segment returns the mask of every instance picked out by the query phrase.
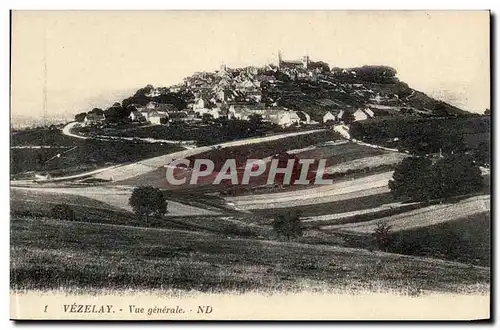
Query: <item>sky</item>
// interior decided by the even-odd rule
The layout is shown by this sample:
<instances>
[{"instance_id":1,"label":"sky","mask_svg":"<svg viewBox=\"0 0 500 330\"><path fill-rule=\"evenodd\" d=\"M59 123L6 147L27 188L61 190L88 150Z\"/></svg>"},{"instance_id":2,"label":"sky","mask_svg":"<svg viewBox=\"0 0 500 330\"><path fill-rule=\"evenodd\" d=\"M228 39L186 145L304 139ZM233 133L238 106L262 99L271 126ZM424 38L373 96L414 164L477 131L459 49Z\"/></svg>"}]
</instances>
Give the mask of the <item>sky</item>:
<instances>
[{"instance_id":1,"label":"sky","mask_svg":"<svg viewBox=\"0 0 500 330\"><path fill-rule=\"evenodd\" d=\"M490 107L489 72L489 13L485 11L386 12L300 11L87 11L14 11L12 20L11 77L13 117L43 117L44 90L46 90L46 115L74 114L97 107L105 107L134 93L137 89L146 85L167 86L178 83L194 72L217 70L224 62L228 67L257 66L276 62L278 50L282 52L284 59L298 59L304 55L329 63L331 67L351 67L365 65L388 65L397 69L399 79L408 83L411 87L470 111L481 112Z\"/></svg>"}]
</instances>

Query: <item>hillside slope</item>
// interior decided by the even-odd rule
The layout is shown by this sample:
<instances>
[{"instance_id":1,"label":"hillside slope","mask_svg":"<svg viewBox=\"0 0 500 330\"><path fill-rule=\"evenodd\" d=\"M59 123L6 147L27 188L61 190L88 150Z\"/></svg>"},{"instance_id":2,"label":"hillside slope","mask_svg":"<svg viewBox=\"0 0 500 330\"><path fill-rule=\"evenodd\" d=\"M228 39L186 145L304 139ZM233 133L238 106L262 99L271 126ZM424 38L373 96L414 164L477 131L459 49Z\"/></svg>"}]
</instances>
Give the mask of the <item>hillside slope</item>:
<instances>
[{"instance_id":1,"label":"hillside slope","mask_svg":"<svg viewBox=\"0 0 500 330\"><path fill-rule=\"evenodd\" d=\"M348 248L257 240L231 239L214 234L110 225L72 222L43 219L33 220L27 217L13 217L11 223L11 289L43 289L66 288L72 290L81 288L114 289L126 288L143 289L167 289L172 288L207 291L234 290L238 291L259 290L272 291L309 289L314 290L333 289L354 291L361 290L391 290L413 294L425 291L454 292L478 291L485 292L489 290L489 268L470 266L457 263Z\"/></svg>"}]
</instances>

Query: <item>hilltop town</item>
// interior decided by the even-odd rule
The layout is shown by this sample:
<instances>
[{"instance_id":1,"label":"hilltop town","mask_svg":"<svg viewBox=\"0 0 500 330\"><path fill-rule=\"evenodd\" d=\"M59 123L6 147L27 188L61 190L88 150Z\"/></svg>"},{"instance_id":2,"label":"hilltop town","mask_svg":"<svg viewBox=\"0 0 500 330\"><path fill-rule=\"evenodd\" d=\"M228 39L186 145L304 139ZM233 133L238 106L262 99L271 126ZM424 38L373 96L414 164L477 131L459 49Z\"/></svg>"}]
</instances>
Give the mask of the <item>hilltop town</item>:
<instances>
[{"instance_id":1,"label":"hilltop town","mask_svg":"<svg viewBox=\"0 0 500 330\"><path fill-rule=\"evenodd\" d=\"M385 66L365 66L353 68L343 68L333 67L322 61L314 61L308 55L298 60L284 60L279 52L276 63L268 64L262 67L250 66L242 68L230 68L224 65L214 72L196 72L177 85L166 87L156 87L148 85L140 89L132 96L116 103L106 110L96 108L86 113L79 114L74 118L84 126L99 126L106 122L128 121L161 125L178 122L206 122L221 118L248 120L254 115L260 116L263 121L282 127L322 124L330 122L350 122L379 117L457 117L470 114L444 102L433 99L424 94L409 87L406 83L398 81L396 69Z\"/></svg>"}]
</instances>

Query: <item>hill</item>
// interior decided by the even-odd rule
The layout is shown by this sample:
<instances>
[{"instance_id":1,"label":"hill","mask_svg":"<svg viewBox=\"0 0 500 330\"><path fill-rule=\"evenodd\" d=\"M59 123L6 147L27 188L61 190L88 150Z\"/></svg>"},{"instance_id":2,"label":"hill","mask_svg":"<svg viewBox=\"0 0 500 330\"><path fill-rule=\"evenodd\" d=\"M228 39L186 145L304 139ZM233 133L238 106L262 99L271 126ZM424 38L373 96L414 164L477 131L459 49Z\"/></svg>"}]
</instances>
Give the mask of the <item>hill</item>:
<instances>
[{"instance_id":1,"label":"hill","mask_svg":"<svg viewBox=\"0 0 500 330\"><path fill-rule=\"evenodd\" d=\"M489 291L489 269L444 261L348 248L261 240L233 239L217 234L184 231L62 221L14 216L11 221L11 288L22 289L126 289L176 289L210 291L235 290L239 291L260 290L271 292L286 290L342 290L353 291L392 290L406 294L422 293L428 291L446 292Z\"/></svg>"},{"instance_id":2,"label":"hill","mask_svg":"<svg viewBox=\"0 0 500 330\"><path fill-rule=\"evenodd\" d=\"M150 85L140 89L133 95L121 101L124 109L130 106L143 107L152 101L158 104L168 104L180 110L190 107L196 100L203 99L207 108L216 107L223 109L225 105L232 103L263 104L269 107L285 107L289 109L305 111L313 120L320 121L328 111L335 113L341 110L353 111L359 108L369 108L374 112L376 117L397 116L426 117L455 117L466 116L471 114L444 102L436 100L421 92L413 89L398 79L396 69L384 66L366 66L354 68L330 68L328 64L320 62L311 62L305 67L283 63L279 66L269 65L262 67L228 68L224 67L214 72L198 72L184 79L182 84L168 87L154 87Z\"/></svg>"}]
</instances>

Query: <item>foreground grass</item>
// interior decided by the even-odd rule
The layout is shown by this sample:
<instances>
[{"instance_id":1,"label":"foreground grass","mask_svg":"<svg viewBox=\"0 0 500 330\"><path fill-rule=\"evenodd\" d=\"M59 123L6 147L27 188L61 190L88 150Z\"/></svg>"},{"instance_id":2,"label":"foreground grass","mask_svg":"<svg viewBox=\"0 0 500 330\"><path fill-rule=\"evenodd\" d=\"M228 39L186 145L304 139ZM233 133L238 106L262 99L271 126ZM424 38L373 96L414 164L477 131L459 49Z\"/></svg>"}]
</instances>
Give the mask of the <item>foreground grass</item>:
<instances>
[{"instance_id":1,"label":"foreground grass","mask_svg":"<svg viewBox=\"0 0 500 330\"><path fill-rule=\"evenodd\" d=\"M373 252L355 249L257 240L232 239L216 234L107 225L59 221L48 219L33 220L27 217L13 217L11 224L11 289L126 289L161 290L174 289L207 291L292 290L307 288L313 290L324 288L375 290L383 289L407 292L438 291L442 292L489 291L489 269L436 260Z\"/></svg>"}]
</instances>

